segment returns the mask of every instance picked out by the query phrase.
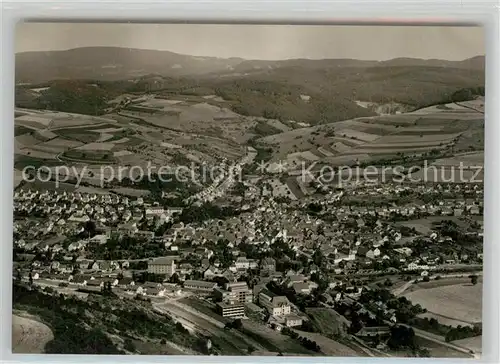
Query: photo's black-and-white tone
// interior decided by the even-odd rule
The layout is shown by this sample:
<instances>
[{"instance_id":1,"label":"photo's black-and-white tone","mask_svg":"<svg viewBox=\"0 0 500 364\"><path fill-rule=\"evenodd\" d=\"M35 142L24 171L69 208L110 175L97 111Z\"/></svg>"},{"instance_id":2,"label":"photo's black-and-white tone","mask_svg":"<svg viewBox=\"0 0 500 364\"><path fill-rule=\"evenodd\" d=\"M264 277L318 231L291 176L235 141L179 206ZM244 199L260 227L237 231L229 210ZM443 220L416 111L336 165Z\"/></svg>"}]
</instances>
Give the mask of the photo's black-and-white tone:
<instances>
[{"instance_id":1,"label":"photo's black-and-white tone","mask_svg":"<svg viewBox=\"0 0 500 364\"><path fill-rule=\"evenodd\" d=\"M482 307L484 110L484 35L481 27L393 26L329 26L149 24L22 23L17 26L16 51L13 259L13 353L264 356L415 357L477 358L481 356Z\"/></svg>"}]
</instances>

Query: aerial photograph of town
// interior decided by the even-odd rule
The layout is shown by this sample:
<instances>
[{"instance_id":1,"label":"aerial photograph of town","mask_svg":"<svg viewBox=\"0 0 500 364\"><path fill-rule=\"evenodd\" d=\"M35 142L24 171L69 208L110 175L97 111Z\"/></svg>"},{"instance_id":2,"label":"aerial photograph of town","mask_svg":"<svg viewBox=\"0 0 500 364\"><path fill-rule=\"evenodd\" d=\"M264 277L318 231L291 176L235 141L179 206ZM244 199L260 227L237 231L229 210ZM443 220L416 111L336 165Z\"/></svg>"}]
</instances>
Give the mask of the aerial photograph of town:
<instances>
[{"instance_id":1,"label":"aerial photograph of town","mask_svg":"<svg viewBox=\"0 0 500 364\"><path fill-rule=\"evenodd\" d=\"M485 50L483 30L479 27L397 26L358 26L54 23L25 22L16 27L15 76L12 307L12 353L74 354L353 357L404 357L481 358L482 336Z\"/></svg>"}]
</instances>

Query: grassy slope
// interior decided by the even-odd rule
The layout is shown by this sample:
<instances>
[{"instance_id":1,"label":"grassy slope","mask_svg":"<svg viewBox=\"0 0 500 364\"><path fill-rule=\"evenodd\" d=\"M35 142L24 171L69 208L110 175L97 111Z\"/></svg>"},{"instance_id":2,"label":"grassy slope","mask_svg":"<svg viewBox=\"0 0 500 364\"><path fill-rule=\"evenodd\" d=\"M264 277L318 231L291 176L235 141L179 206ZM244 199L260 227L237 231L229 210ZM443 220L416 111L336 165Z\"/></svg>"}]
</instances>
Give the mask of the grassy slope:
<instances>
[{"instance_id":1,"label":"grassy slope","mask_svg":"<svg viewBox=\"0 0 500 364\"><path fill-rule=\"evenodd\" d=\"M148 307L146 303L132 300L120 300L109 297L105 298L98 296L90 297L85 301L74 298L63 298L57 295L45 294L36 290L30 291L23 286L13 285L13 308L24 311L37 316L51 328L54 334L54 339L46 345L45 352L52 353L81 354L123 354L122 344L128 338L136 338L144 341L165 339L186 347L195 347L196 337L178 329L170 318L153 313Z\"/></svg>"}]
</instances>

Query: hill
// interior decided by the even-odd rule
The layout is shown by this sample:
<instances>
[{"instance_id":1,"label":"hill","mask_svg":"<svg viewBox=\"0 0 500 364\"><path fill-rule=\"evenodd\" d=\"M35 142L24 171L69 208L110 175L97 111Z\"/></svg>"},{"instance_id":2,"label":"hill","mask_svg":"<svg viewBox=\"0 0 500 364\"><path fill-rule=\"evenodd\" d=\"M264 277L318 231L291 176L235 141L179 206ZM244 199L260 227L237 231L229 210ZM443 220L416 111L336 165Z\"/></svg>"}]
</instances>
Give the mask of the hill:
<instances>
[{"instance_id":1,"label":"hill","mask_svg":"<svg viewBox=\"0 0 500 364\"><path fill-rule=\"evenodd\" d=\"M116 47L84 47L61 51L33 52L25 52L17 53L15 57L16 71L16 83L40 83L55 79L84 79L117 80L137 77L152 73L159 73L173 76L199 74L226 70L230 66L243 61L237 58L229 59L222 59L211 57L198 57L179 54L167 51L148 50Z\"/></svg>"},{"instance_id":2,"label":"hill","mask_svg":"<svg viewBox=\"0 0 500 364\"><path fill-rule=\"evenodd\" d=\"M347 68L390 67L396 66L455 68L473 70L484 70L484 55L461 61L428 60L407 58L402 58L386 61L365 61L349 59L326 59L320 60L296 59L277 61L255 60L246 60L239 58L230 58L202 57L186 55L165 51L112 47L83 47L63 51L29 52L18 52L15 57L16 71L16 82L36 84L55 79L82 79L115 80L134 78L154 73L164 76L172 76L176 77L190 75L220 74L228 76L284 68L302 68L310 70Z\"/></svg>"},{"instance_id":3,"label":"hill","mask_svg":"<svg viewBox=\"0 0 500 364\"><path fill-rule=\"evenodd\" d=\"M47 342L44 349L46 353L69 354L120 354L140 352L147 354L163 354L168 353L168 344L172 343L178 347L198 349L198 341L196 336L189 334L184 327L175 323L170 317L160 315L154 312L149 303L143 301L128 299L123 300L113 296L89 295L85 301L72 296L57 295L53 289L47 287L43 290L36 288L31 289L14 283L13 290L13 308L39 318L45 331L52 330L51 340ZM164 343L158 352L141 352L140 343L149 343L160 342L161 339ZM16 340L22 341L26 339L22 333L18 333ZM25 353L26 346L19 348L19 352Z\"/></svg>"},{"instance_id":4,"label":"hill","mask_svg":"<svg viewBox=\"0 0 500 364\"><path fill-rule=\"evenodd\" d=\"M240 115L263 117L283 121L304 122L313 125L400 111L406 112L432 105L451 102L458 91L467 90L463 95L470 99L477 95L484 95L484 57L480 56L462 61L429 60L401 58L381 62L346 59L327 59L321 60L295 59L279 61L228 59L182 55L171 52L107 47L89 47L63 51L17 53L16 58L16 81L21 84L16 89L16 107L48 109L97 115L108 112L108 101L123 93L141 94L153 92L163 97L212 97L207 102L213 105L227 107Z\"/></svg>"}]
</instances>

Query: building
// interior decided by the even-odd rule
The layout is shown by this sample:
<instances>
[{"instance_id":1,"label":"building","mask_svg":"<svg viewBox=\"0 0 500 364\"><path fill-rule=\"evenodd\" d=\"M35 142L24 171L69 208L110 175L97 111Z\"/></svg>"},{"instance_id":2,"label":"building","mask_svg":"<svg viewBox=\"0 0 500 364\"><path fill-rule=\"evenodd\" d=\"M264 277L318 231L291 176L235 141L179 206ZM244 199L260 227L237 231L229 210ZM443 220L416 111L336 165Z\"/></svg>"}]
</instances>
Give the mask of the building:
<instances>
[{"instance_id":1,"label":"building","mask_svg":"<svg viewBox=\"0 0 500 364\"><path fill-rule=\"evenodd\" d=\"M165 209L161 207L149 207L151 208L147 208L145 212L146 213L146 217L159 217L164 214L165 214Z\"/></svg>"},{"instance_id":2,"label":"building","mask_svg":"<svg viewBox=\"0 0 500 364\"><path fill-rule=\"evenodd\" d=\"M301 317L291 314L293 315L287 315L285 318L285 325L288 327L294 327L301 326L303 322L303 320Z\"/></svg>"},{"instance_id":3,"label":"building","mask_svg":"<svg viewBox=\"0 0 500 364\"><path fill-rule=\"evenodd\" d=\"M259 294L259 304L268 310L269 314L273 316L285 316L291 313L291 307L289 302L286 296L278 296L266 289L263 289Z\"/></svg>"},{"instance_id":4,"label":"building","mask_svg":"<svg viewBox=\"0 0 500 364\"><path fill-rule=\"evenodd\" d=\"M253 298L253 294L251 288L250 290L246 282L233 282L225 284L225 289L229 292L228 296L229 300L241 303L252 302Z\"/></svg>"},{"instance_id":5,"label":"building","mask_svg":"<svg viewBox=\"0 0 500 364\"><path fill-rule=\"evenodd\" d=\"M379 336L385 336L390 335L390 331L389 327L385 326L380 326L382 327L364 327L358 332L355 335L359 337L363 337L367 338Z\"/></svg>"},{"instance_id":6,"label":"building","mask_svg":"<svg viewBox=\"0 0 500 364\"><path fill-rule=\"evenodd\" d=\"M238 257L236 261L235 262L235 266L237 270L244 270L249 269L250 265L250 261L245 257Z\"/></svg>"},{"instance_id":7,"label":"building","mask_svg":"<svg viewBox=\"0 0 500 364\"><path fill-rule=\"evenodd\" d=\"M216 309L219 314L224 317L237 318L239 318L244 317L245 313L245 307L243 304L239 303L229 303L221 302L217 304Z\"/></svg>"},{"instance_id":8,"label":"building","mask_svg":"<svg viewBox=\"0 0 500 364\"><path fill-rule=\"evenodd\" d=\"M186 280L183 285L185 289L197 291L208 292L212 292L217 286L216 282L211 282L195 280Z\"/></svg>"},{"instance_id":9,"label":"building","mask_svg":"<svg viewBox=\"0 0 500 364\"><path fill-rule=\"evenodd\" d=\"M273 258L269 257L265 257L261 262L261 266L260 264L261 271L270 273L275 272L276 268L276 262Z\"/></svg>"},{"instance_id":10,"label":"building","mask_svg":"<svg viewBox=\"0 0 500 364\"><path fill-rule=\"evenodd\" d=\"M160 257L162 258L157 258L152 261L148 262L148 273L159 274L168 276L172 276L176 271L175 258L173 257Z\"/></svg>"},{"instance_id":11,"label":"building","mask_svg":"<svg viewBox=\"0 0 500 364\"><path fill-rule=\"evenodd\" d=\"M297 282L292 285L292 287L294 290L296 294L309 294L311 293L311 289L308 283L304 282Z\"/></svg>"},{"instance_id":12,"label":"building","mask_svg":"<svg viewBox=\"0 0 500 364\"><path fill-rule=\"evenodd\" d=\"M91 244L92 243L99 244L104 244L106 243L108 239L107 235L103 234L99 234L101 235L96 235L90 239Z\"/></svg>"}]
</instances>

